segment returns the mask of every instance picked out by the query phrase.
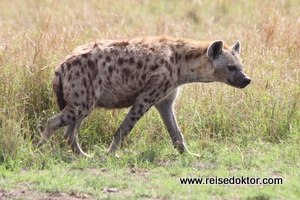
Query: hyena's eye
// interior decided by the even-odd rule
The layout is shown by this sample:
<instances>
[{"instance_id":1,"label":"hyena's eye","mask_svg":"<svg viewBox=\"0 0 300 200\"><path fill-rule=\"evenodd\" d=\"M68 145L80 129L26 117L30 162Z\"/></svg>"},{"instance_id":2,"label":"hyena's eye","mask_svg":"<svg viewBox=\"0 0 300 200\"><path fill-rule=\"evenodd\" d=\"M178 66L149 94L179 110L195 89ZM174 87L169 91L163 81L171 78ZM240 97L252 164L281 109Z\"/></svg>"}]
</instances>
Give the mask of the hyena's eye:
<instances>
[{"instance_id":1,"label":"hyena's eye","mask_svg":"<svg viewBox=\"0 0 300 200\"><path fill-rule=\"evenodd\" d=\"M236 66L232 65L227 66L228 70L231 71L235 71L237 69Z\"/></svg>"}]
</instances>

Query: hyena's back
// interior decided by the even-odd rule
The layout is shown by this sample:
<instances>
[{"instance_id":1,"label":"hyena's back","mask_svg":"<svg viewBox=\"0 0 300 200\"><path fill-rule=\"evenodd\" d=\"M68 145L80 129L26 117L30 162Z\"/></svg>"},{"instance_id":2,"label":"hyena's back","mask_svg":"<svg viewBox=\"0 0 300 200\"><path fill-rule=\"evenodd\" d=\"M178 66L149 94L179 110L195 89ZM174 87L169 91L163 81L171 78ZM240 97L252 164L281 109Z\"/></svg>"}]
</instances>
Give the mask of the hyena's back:
<instances>
[{"instance_id":1,"label":"hyena's back","mask_svg":"<svg viewBox=\"0 0 300 200\"><path fill-rule=\"evenodd\" d=\"M171 68L170 63L174 56L170 48L160 40L155 43L142 40L140 42L132 41L105 41L92 43L76 48L71 55L66 58L55 71L55 76L53 84L60 108L62 109L66 106L66 102L77 104L88 110L96 106L111 108L119 108L128 107L133 105L137 96L142 92L149 79L157 73L165 73L170 76L165 78L167 83L171 84L171 79L175 73L175 69Z\"/></svg>"}]
</instances>

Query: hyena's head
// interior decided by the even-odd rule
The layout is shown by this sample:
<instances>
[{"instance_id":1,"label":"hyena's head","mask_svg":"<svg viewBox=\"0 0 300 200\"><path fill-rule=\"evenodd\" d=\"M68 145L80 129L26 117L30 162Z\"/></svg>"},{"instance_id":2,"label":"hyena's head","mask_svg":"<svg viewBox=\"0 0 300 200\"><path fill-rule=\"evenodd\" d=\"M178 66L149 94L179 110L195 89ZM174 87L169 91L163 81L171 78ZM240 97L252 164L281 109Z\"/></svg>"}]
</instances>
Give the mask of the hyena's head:
<instances>
[{"instance_id":1,"label":"hyena's head","mask_svg":"<svg viewBox=\"0 0 300 200\"><path fill-rule=\"evenodd\" d=\"M238 41L231 47L224 48L223 41L215 41L209 46L207 51L207 55L211 61L214 69L214 75L215 81L222 82L238 88L245 88L252 80L244 73L243 69L243 65L239 57L240 52L241 48L241 43Z\"/></svg>"}]
</instances>

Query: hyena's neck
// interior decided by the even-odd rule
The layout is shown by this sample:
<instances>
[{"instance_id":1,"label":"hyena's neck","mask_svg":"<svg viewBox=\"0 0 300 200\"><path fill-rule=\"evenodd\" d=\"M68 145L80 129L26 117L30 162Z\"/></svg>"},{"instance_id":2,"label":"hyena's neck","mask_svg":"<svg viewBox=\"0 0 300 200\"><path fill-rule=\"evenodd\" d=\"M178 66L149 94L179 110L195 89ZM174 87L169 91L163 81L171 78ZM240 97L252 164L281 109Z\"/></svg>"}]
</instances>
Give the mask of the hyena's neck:
<instances>
[{"instance_id":1,"label":"hyena's neck","mask_svg":"<svg viewBox=\"0 0 300 200\"><path fill-rule=\"evenodd\" d=\"M199 48L190 50L185 52L184 51L183 58L184 58L180 66L177 66L180 68L180 72L181 72L178 78L179 82L179 85L196 82L212 82L214 81L213 76L214 71L211 62L207 56L206 54L208 46L205 42Z\"/></svg>"}]
</instances>

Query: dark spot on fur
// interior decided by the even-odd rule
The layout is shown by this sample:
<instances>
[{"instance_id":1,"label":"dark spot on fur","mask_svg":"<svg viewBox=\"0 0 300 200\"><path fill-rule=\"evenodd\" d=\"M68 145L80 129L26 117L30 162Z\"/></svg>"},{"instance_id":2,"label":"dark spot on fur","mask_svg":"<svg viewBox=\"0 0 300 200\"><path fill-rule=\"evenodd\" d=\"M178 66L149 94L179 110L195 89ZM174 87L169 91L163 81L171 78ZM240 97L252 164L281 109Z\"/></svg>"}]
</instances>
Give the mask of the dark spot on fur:
<instances>
[{"instance_id":1,"label":"dark spot on fur","mask_svg":"<svg viewBox=\"0 0 300 200\"><path fill-rule=\"evenodd\" d=\"M81 90L81 94L84 95L85 91L84 93L84 90Z\"/></svg>"},{"instance_id":2,"label":"dark spot on fur","mask_svg":"<svg viewBox=\"0 0 300 200\"><path fill-rule=\"evenodd\" d=\"M157 65L152 65L151 68L152 71L154 71L159 68L159 65L155 64Z\"/></svg>"},{"instance_id":3,"label":"dark spot on fur","mask_svg":"<svg viewBox=\"0 0 300 200\"><path fill-rule=\"evenodd\" d=\"M135 62L134 58L132 57L130 57L129 62L130 64L134 64Z\"/></svg>"},{"instance_id":4,"label":"dark spot on fur","mask_svg":"<svg viewBox=\"0 0 300 200\"><path fill-rule=\"evenodd\" d=\"M135 121L136 119L136 117L131 117L131 121Z\"/></svg>"},{"instance_id":5,"label":"dark spot on fur","mask_svg":"<svg viewBox=\"0 0 300 200\"><path fill-rule=\"evenodd\" d=\"M74 93L75 97L77 97L78 99L79 95L77 92L76 92Z\"/></svg>"},{"instance_id":6,"label":"dark spot on fur","mask_svg":"<svg viewBox=\"0 0 300 200\"><path fill-rule=\"evenodd\" d=\"M66 68L69 72L71 68L71 64L70 63L66 63Z\"/></svg>"},{"instance_id":7,"label":"dark spot on fur","mask_svg":"<svg viewBox=\"0 0 300 200\"><path fill-rule=\"evenodd\" d=\"M90 69L94 69L95 67L95 62L91 60L88 60L88 65Z\"/></svg>"},{"instance_id":8,"label":"dark spot on fur","mask_svg":"<svg viewBox=\"0 0 300 200\"><path fill-rule=\"evenodd\" d=\"M145 98L144 101L145 102L147 103L149 100L148 98Z\"/></svg>"},{"instance_id":9,"label":"dark spot on fur","mask_svg":"<svg viewBox=\"0 0 300 200\"><path fill-rule=\"evenodd\" d=\"M109 66L108 68L110 75L111 76L112 76L112 72L113 70L112 66Z\"/></svg>"},{"instance_id":10,"label":"dark spot on fur","mask_svg":"<svg viewBox=\"0 0 300 200\"><path fill-rule=\"evenodd\" d=\"M182 70L179 68L178 67L177 72L178 78L180 76L180 72Z\"/></svg>"},{"instance_id":11,"label":"dark spot on fur","mask_svg":"<svg viewBox=\"0 0 300 200\"><path fill-rule=\"evenodd\" d=\"M68 79L69 83L70 82L72 78L72 74L69 74Z\"/></svg>"},{"instance_id":12,"label":"dark spot on fur","mask_svg":"<svg viewBox=\"0 0 300 200\"><path fill-rule=\"evenodd\" d=\"M151 104L152 104L156 101L155 100L155 99L152 100L148 102Z\"/></svg>"},{"instance_id":13,"label":"dark spot on fur","mask_svg":"<svg viewBox=\"0 0 300 200\"><path fill-rule=\"evenodd\" d=\"M138 69L141 69L143 67L143 63L140 59L140 61L138 61L137 66Z\"/></svg>"},{"instance_id":14,"label":"dark spot on fur","mask_svg":"<svg viewBox=\"0 0 300 200\"><path fill-rule=\"evenodd\" d=\"M101 85L102 81L102 79L99 79L98 84Z\"/></svg>"},{"instance_id":15,"label":"dark spot on fur","mask_svg":"<svg viewBox=\"0 0 300 200\"><path fill-rule=\"evenodd\" d=\"M86 89L87 86L87 83L85 78L82 79L82 83Z\"/></svg>"},{"instance_id":16,"label":"dark spot on fur","mask_svg":"<svg viewBox=\"0 0 300 200\"><path fill-rule=\"evenodd\" d=\"M181 57L176 51L175 56L175 60L177 65L178 63L181 58Z\"/></svg>"},{"instance_id":17,"label":"dark spot on fur","mask_svg":"<svg viewBox=\"0 0 300 200\"><path fill-rule=\"evenodd\" d=\"M163 91L164 94L167 90L168 88L169 87L165 87Z\"/></svg>"},{"instance_id":18,"label":"dark spot on fur","mask_svg":"<svg viewBox=\"0 0 300 200\"><path fill-rule=\"evenodd\" d=\"M124 60L123 58L119 58L118 60L118 64L121 65L123 64Z\"/></svg>"},{"instance_id":19,"label":"dark spot on fur","mask_svg":"<svg viewBox=\"0 0 300 200\"><path fill-rule=\"evenodd\" d=\"M185 57L186 61L192 60L191 59L193 58L193 54L192 53L188 53L188 55L187 53Z\"/></svg>"},{"instance_id":20,"label":"dark spot on fur","mask_svg":"<svg viewBox=\"0 0 300 200\"><path fill-rule=\"evenodd\" d=\"M76 117L74 115L72 118L72 121L75 121L76 119Z\"/></svg>"},{"instance_id":21,"label":"dark spot on fur","mask_svg":"<svg viewBox=\"0 0 300 200\"><path fill-rule=\"evenodd\" d=\"M71 119L71 117L68 113L67 118L70 119Z\"/></svg>"},{"instance_id":22,"label":"dark spot on fur","mask_svg":"<svg viewBox=\"0 0 300 200\"><path fill-rule=\"evenodd\" d=\"M78 70L75 75L78 77L80 76L80 74Z\"/></svg>"},{"instance_id":23,"label":"dark spot on fur","mask_svg":"<svg viewBox=\"0 0 300 200\"><path fill-rule=\"evenodd\" d=\"M168 71L172 71L170 64L166 64L166 69L167 67Z\"/></svg>"},{"instance_id":24,"label":"dark spot on fur","mask_svg":"<svg viewBox=\"0 0 300 200\"><path fill-rule=\"evenodd\" d=\"M172 55L170 58L170 60L173 64L174 63L174 59Z\"/></svg>"},{"instance_id":25,"label":"dark spot on fur","mask_svg":"<svg viewBox=\"0 0 300 200\"><path fill-rule=\"evenodd\" d=\"M87 58L88 56L88 54L82 54L83 59L84 58Z\"/></svg>"},{"instance_id":26,"label":"dark spot on fur","mask_svg":"<svg viewBox=\"0 0 300 200\"><path fill-rule=\"evenodd\" d=\"M146 74L143 74L141 77L144 82L146 78Z\"/></svg>"},{"instance_id":27,"label":"dark spot on fur","mask_svg":"<svg viewBox=\"0 0 300 200\"><path fill-rule=\"evenodd\" d=\"M149 95L152 96L156 91L156 89L153 89Z\"/></svg>"},{"instance_id":28,"label":"dark spot on fur","mask_svg":"<svg viewBox=\"0 0 300 200\"><path fill-rule=\"evenodd\" d=\"M73 84L72 82L71 87L74 88L75 86L74 82Z\"/></svg>"},{"instance_id":29,"label":"dark spot on fur","mask_svg":"<svg viewBox=\"0 0 300 200\"><path fill-rule=\"evenodd\" d=\"M164 84L163 81L158 87L158 88L162 88Z\"/></svg>"},{"instance_id":30,"label":"dark spot on fur","mask_svg":"<svg viewBox=\"0 0 300 200\"><path fill-rule=\"evenodd\" d=\"M111 58L108 56L106 56L106 61L109 62L111 61Z\"/></svg>"},{"instance_id":31,"label":"dark spot on fur","mask_svg":"<svg viewBox=\"0 0 300 200\"><path fill-rule=\"evenodd\" d=\"M124 68L123 70L122 68L122 75L128 77L130 74L130 70L128 68Z\"/></svg>"},{"instance_id":32,"label":"dark spot on fur","mask_svg":"<svg viewBox=\"0 0 300 200\"><path fill-rule=\"evenodd\" d=\"M61 68L61 72L64 73L65 67L65 65L63 63L60 68Z\"/></svg>"},{"instance_id":33,"label":"dark spot on fur","mask_svg":"<svg viewBox=\"0 0 300 200\"><path fill-rule=\"evenodd\" d=\"M71 64L74 65L81 65L82 64L80 60L81 59L76 58L78 59L74 59Z\"/></svg>"}]
</instances>

